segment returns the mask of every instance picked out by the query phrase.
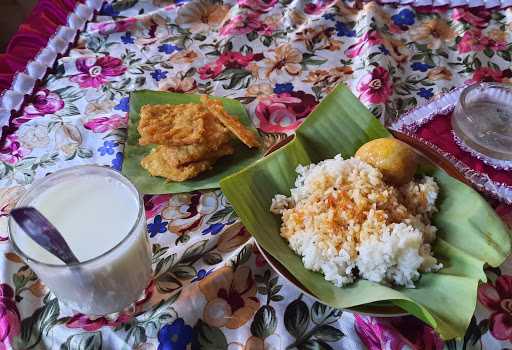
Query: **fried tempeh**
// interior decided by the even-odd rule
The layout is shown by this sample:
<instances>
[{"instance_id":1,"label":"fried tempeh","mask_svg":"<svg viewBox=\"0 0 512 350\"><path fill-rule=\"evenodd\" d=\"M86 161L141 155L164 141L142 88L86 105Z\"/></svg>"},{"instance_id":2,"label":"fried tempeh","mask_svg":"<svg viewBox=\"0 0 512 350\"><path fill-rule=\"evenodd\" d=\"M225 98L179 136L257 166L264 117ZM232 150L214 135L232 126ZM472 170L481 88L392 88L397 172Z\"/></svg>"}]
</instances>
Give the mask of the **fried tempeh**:
<instances>
[{"instance_id":1,"label":"fried tempeh","mask_svg":"<svg viewBox=\"0 0 512 350\"><path fill-rule=\"evenodd\" d=\"M213 149L207 144L194 145L177 147L165 146L158 146L165 149L161 151L165 160L172 166L180 166L199 161L208 160L215 160L224 156L233 154L236 151L229 141Z\"/></svg>"},{"instance_id":2,"label":"fried tempeh","mask_svg":"<svg viewBox=\"0 0 512 350\"><path fill-rule=\"evenodd\" d=\"M141 136L139 140L140 145L153 144L157 145L149 154L141 160L141 166L147 170L152 176L161 176L170 181L184 181L210 169L217 159L234 153L235 149L231 142L234 135L251 148L259 145L257 135L237 120L226 113L220 100L210 100L205 96L201 98L201 104L157 105L145 105L141 108L138 129Z\"/></svg>"},{"instance_id":3,"label":"fried tempeh","mask_svg":"<svg viewBox=\"0 0 512 350\"><path fill-rule=\"evenodd\" d=\"M232 136L228 129L213 115L209 114L205 120L205 135L204 140L201 141L200 144L210 144L211 149L215 149L231 140Z\"/></svg>"},{"instance_id":4,"label":"fried tempeh","mask_svg":"<svg viewBox=\"0 0 512 350\"><path fill-rule=\"evenodd\" d=\"M257 135L249 129L239 121L231 116L225 112L221 101L219 100L210 99L205 95L201 96L201 101L215 117L239 139L250 148L259 146L259 141Z\"/></svg>"},{"instance_id":5,"label":"fried tempeh","mask_svg":"<svg viewBox=\"0 0 512 350\"><path fill-rule=\"evenodd\" d=\"M184 104L180 105L143 105L140 112L141 117L138 127L140 135L139 144L143 145L152 144L160 144L174 146L188 145L201 142L206 132L205 122L209 113L207 109L199 104Z\"/></svg>"},{"instance_id":6,"label":"fried tempeh","mask_svg":"<svg viewBox=\"0 0 512 350\"><path fill-rule=\"evenodd\" d=\"M196 176L202 172L211 169L213 162L209 160L194 162L181 166L171 166L165 159L163 154L165 150L161 145L151 151L151 153L142 159L141 164L152 176L160 176L166 178L167 180L181 182Z\"/></svg>"}]
</instances>

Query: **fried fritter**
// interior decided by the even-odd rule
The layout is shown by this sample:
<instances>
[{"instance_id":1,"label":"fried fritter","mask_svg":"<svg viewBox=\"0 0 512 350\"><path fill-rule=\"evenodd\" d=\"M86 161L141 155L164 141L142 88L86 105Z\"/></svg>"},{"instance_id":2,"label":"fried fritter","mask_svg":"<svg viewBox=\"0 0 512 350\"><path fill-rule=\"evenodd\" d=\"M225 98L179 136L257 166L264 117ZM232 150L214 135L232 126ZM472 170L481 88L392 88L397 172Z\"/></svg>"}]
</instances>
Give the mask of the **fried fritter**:
<instances>
[{"instance_id":1,"label":"fried fritter","mask_svg":"<svg viewBox=\"0 0 512 350\"><path fill-rule=\"evenodd\" d=\"M220 145L216 149L212 149L208 144L202 144L176 147L168 146L158 146L163 148L162 153L164 158L170 166L182 166L194 162L206 160L214 161L224 156L233 154L236 151L229 141Z\"/></svg>"},{"instance_id":2,"label":"fried fritter","mask_svg":"<svg viewBox=\"0 0 512 350\"><path fill-rule=\"evenodd\" d=\"M226 155L234 153L234 149L229 143L232 137L228 130L213 116L209 115L206 120L206 133L204 138L200 143L182 146L166 146L167 161L172 165L176 166L186 164L194 161L203 160L209 158L216 158L210 154L216 152L222 155Z\"/></svg>"},{"instance_id":3,"label":"fried fritter","mask_svg":"<svg viewBox=\"0 0 512 350\"><path fill-rule=\"evenodd\" d=\"M141 160L141 166L147 170L152 176L161 176L170 181L184 181L210 169L216 160L224 156L233 154L235 150L231 142L234 135L251 148L259 145L258 138L251 130L225 112L221 100L210 100L206 97L201 97L202 104L158 105L146 105L141 108L138 129L141 136L138 142L142 145L153 144L157 145L149 154Z\"/></svg>"},{"instance_id":4,"label":"fried fritter","mask_svg":"<svg viewBox=\"0 0 512 350\"><path fill-rule=\"evenodd\" d=\"M166 178L167 180L181 182L196 176L202 172L211 169L214 161L207 160L203 161L194 162L181 166L171 166L165 159L163 155L165 151L164 146L159 146L151 150L150 154L143 158L141 162L142 167L146 169L152 176L160 176Z\"/></svg>"},{"instance_id":5,"label":"fried fritter","mask_svg":"<svg viewBox=\"0 0 512 350\"><path fill-rule=\"evenodd\" d=\"M225 112L221 101L219 100L210 99L205 95L201 96L201 101L215 117L239 139L250 148L259 146L259 141L256 135L249 129L239 121L231 116Z\"/></svg>"},{"instance_id":6,"label":"fried fritter","mask_svg":"<svg viewBox=\"0 0 512 350\"><path fill-rule=\"evenodd\" d=\"M142 145L153 144L160 144L174 146L188 145L201 142L206 132L205 121L209 113L205 107L199 104L182 104L180 105L145 105L141 107L140 114L141 118L138 126L138 130L141 136L138 143Z\"/></svg>"},{"instance_id":7,"label":"fried fritter","mask_svg":"<svg viewBox=\"0 0 512 350\"><path fill-rule=\"evenodd\" d=\"M199 144L208 144L211 149L215 149L231 140L232 136L228 129L214 116L210 113L205 120L205 138Z\"/></svg>"}]
</instances>

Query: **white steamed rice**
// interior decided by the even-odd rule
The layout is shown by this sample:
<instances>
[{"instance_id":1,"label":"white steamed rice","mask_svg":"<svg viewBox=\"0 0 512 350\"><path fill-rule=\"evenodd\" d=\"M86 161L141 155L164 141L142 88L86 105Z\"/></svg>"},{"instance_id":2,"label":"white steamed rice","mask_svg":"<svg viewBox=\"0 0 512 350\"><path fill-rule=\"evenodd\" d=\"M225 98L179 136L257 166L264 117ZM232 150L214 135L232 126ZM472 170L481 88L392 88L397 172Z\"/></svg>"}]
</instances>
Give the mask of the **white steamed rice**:
<instances>
[{"instance_id":1,"label":"white steamed rice","mask_svg":"<svg viewBox=\"0 0 512 350\"><path fill-rule=\"evenodd\" d=\"M394 187L385 183L379 170L356 158L345 160L339 156L308 166L299 166L297 170L298 176L290 197L278 194L272 201L271 212L282 215L281 235L287 239L292 250L301 256L306 269L323 272L325 279L339 286L349 284L359 277L376 282L393 284L412 288L422 272L437 271L442 267L432 255L430 245L436 238L436 227L430 224L430 217L436 210L435 203L438 193L438 186L432 177L425 176L419 181L413 181L399 188Z\"/></svg>"}]
</instances>

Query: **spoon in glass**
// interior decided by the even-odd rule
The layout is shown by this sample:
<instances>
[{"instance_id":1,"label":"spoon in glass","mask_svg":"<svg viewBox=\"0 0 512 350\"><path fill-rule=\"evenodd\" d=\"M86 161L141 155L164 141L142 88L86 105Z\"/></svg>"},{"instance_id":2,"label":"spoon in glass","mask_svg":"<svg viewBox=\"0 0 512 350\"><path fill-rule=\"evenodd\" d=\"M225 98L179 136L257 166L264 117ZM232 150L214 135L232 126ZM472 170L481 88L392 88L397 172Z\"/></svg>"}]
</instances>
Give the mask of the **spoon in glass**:
<instances>
[{"instance_id":1,"label":"spoon in glass","mask_svg":"<svg viewBox=\"0 0 512 350\"><path fill-rule=\"evenodd\" d=\"M18 225L37 243L43 248L61 260L67 265L79 264L79 261L74 254L59 231L55 227L43 214L33 207L21 207L11 210L10 214Z\"/></svg>"}]
</instances>

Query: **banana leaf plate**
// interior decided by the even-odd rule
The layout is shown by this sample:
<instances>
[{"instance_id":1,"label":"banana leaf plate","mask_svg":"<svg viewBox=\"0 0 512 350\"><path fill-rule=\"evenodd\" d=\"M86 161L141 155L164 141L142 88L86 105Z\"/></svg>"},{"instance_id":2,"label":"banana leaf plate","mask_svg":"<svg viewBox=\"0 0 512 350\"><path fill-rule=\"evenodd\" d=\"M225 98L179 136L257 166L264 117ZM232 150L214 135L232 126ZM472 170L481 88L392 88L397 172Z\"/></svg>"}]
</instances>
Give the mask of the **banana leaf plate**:
<instances>
[{"instance_id":1,"label":"banana leaf plate","mask_svg":"<svg viewBox=\"0 0 512 350\"><path fill-rule=\"evenodd\" d=\"M444 167L449 173L438 167L424 162L419 169L419 173L435 177L440 187L440 192L437 204L439 211L433 216L433 222L438 228L438 237L433 246L434 255L443 263L444 268L436 273L424 273L416 284L416 288L393 288L363 280L342 288L337 287L325 280L321 274L305 269L301 260L288 246L287 242L280 236L280 217L272 214L269 209L273 196L278 193L289 195L296 177L295 168L300 164L304 165L321 161L340 154L345 158L351 157L361 145L375 138L392 136L344 85L340 85L322 101L297 131L293 140L241 171L225 178L220 183L223 191L246 227L266 254L283 267L273 265L299 282L298 286L325 304L342 309L352 308L360 312L373 312L375 305L381 310L389 307L389 312L376 312L387 314L397 313L397 307L421 319L438 331L442 338L447 339L463 336L475 309L478 283L487 279L483 269L484 265L499 266L510 252L510 239L508 229L489 205L476 191L450 175L459 176L448 167Z\"/></svg>"},{"instance_id":2,"label":"banana leaf plate","mask_svg":"<svg viewBox=\"0 0 512 350\"><path fill-rule=\"evenodd\" d=\"M123 163L122 173L130 179L143 194L156 194L190 192L196 190L218 188L220 179L236 172L262 157L262 151L250 149L237 140L234 141L236 151L234 155L219 159L214 165L212 169L194 178L181 182L172 182L160 177L152 176L139 164L143 157L148 154L153 146L143 146L138 144L139 134L137 128L140 117L139 113L142 106L146 104L172 104L199 103L200 95L184 94L144 90L131 92L130 99L128 138L124 152L125 159ZM225 109L230 115L238 118L242 123L257 133L250 120L242 104L238 101L226 98L221 98Z\"/></svg>"}]
</instances>

